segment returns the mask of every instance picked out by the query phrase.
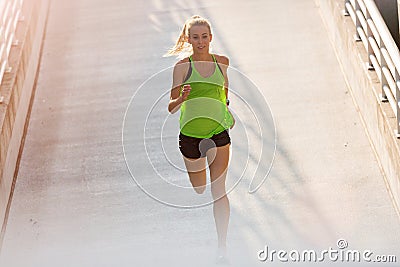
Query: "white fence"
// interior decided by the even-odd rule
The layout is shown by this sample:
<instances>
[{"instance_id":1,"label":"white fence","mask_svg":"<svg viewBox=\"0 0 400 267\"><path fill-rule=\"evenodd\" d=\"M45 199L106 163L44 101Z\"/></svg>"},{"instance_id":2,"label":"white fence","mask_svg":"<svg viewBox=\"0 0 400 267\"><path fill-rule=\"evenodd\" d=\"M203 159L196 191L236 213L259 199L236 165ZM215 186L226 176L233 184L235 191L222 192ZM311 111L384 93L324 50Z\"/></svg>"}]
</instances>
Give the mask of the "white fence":
<instances>
[{"instance_id":1,"label":"white fence","mask_svg":"<svg viewBox=\"0 0 400 267\"><path fill-rule=\"evenodd\" d=\"M0 0L0 84L2 80L4 73L11 70L9 63L9 56L12 45L16 43L15 36L15 32L18 20L20 19L21 10L23 2L23 0Z\"/></svg>"},{"instance_id":2,"label":"white fence","mask_svg":"<svg viewBox=\"0 0 400 267\"><path fill-rule=\"evenodd\" d=\"M368 54L368 69L375 69L381 84L381 100L385 102L389 102L392 109L397 120L397 126L395 132L397 138L400 138L400 110L399 106L400 94L400 78L399 74L400 68L400 52L387 26L376 5L374 0L345 0L345 13L351 17L356 27L356 40L362 41Z\"/></svg>"}]
</instances>

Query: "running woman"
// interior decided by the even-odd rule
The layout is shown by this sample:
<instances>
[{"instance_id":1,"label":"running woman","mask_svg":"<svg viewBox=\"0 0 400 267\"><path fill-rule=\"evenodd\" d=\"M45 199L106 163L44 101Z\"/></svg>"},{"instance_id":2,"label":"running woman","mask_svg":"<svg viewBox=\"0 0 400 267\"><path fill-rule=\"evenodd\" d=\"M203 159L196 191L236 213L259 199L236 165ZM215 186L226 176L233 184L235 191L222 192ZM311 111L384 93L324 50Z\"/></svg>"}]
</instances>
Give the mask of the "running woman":
<instances>
[{"instance_id":1,"label":"running woman","mask_svg":"<svg viewBox=\"0 0 400 267\"><path fill-rule=\"evenodd\" d=\"M234 124L234 119L228 108L229 103L228 96L228 84L227 69L230 61L227 57L210 53L210 43L213 37L210 24L207 20L199 16L193 16L186 21L174 47L169 50L166 56L175 55L181 56L184 52L191 55L176 63L173 72L173 81L168 108L169 112L174 113L180 109L180 123L179 146L192 186L197 193L202 194L206 187L206 172L207 164L210 172L211 188L213 199L213 213L215 221L218 239L218 252L217 261L222 262L226 261L226 243L230 212L230 207L225 185L230 152L230 142L229 130Z\"/></svg>"}]
</instances>

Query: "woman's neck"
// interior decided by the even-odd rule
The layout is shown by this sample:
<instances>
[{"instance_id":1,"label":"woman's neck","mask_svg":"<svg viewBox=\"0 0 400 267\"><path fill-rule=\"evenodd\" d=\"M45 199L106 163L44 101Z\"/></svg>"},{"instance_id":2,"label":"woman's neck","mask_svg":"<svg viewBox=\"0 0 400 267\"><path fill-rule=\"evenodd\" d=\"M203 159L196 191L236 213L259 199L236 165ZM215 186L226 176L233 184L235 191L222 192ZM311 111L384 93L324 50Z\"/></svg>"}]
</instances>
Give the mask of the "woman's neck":
<instances>
[{"instance_id":1,"label":"woman's neck","mask_svg":"<svg viewBox=\"0 0 400 267\"><path fill-rule=\"evenodd\" d=\"M213 61L212 55L209 53L205 53L203 54L192 54L192 57L193 61Z\"/></svg>"}]
</instances>

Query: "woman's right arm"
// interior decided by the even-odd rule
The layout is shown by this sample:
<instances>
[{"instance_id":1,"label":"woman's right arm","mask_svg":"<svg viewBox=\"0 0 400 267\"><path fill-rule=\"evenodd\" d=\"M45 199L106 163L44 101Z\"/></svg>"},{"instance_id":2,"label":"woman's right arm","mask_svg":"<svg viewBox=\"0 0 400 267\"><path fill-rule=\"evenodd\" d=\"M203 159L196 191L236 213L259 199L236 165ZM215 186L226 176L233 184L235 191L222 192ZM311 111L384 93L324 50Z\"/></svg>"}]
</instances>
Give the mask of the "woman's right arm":
<instances>
[{"instance_id":1,"label":"woman's right arm","mask_svg":"<svg viewBox=\"0 0 400 267\"><path fill-rule=\"evenodd\" d=\"M169 103L168 107L168 111L172 114L176 112L180 107L183 102L182 96L179 96L180 92L180 87L175 87L171 89L171 94Z\"/></svg>"},{"instance_id":2,"label":"woman's right arm","mask_svg":"<svg viewBox=\"0 0 400 267\"><path fill-rule=\"evenodd\" d=\"M173 72L173 80L172 87L170 95L170 99L168 107L168 111L173 114L174 113L179 109L182 103L186 100L188 95L190 91L190 86L185 85L183 89L181 95L181 88L185 71L185 67L187 68L186 64L183 64L185 60L180 60L175 66Z\"/></svg>"}]
</instances>

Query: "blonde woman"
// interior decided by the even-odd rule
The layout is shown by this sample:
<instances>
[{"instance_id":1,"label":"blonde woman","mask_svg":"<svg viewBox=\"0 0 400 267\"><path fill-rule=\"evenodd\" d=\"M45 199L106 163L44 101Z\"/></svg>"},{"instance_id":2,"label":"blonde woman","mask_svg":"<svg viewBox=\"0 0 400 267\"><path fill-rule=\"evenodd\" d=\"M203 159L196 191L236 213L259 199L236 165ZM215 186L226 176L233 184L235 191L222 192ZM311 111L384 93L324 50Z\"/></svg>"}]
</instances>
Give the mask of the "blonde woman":
<instances>
[{"instance_id":1,"label":"blonde woman","mask_svg":"<svg viewBox=\"0 0 400 267\"><path fill-rule=\"evenodd\" d=\"M228 109L229 102L228 97L228 83L227 70L229 61L227 57L210 53L210 44L212 40L211 24L205 19L199 16L194 16L187 20L174 47L168 51L167 56L174 55L180 56L186 52L190 55L176 63L173 72L173 81L168 108L169 112L174 113L180 108L180 125L179 146L192 186L197 193L202 194L206 186L206 172L207 164L210 172L211 188L213 199L213 211L218 239L218 261L226 262L226 242L230 213L230 207L228 198L226 194L225 181L229 162L230 144L229 128L233 127L234 119Z\"/></svg>"}]
</instances>

